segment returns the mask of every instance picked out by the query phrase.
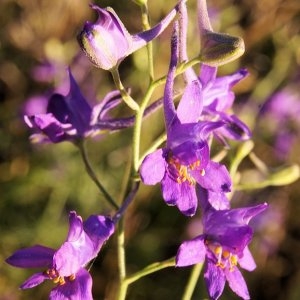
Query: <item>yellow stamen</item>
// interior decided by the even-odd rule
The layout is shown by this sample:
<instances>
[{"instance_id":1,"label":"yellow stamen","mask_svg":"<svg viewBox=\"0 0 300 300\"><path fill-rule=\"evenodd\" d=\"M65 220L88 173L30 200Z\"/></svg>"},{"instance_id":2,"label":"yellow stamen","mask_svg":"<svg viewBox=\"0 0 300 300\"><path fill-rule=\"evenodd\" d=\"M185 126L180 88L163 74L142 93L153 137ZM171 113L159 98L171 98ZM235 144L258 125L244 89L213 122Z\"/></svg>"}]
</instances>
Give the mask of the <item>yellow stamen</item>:
<instances>
[{"instance_id":1,"label":"yellow stamen","mask_svg":"<svg viewBox=\"0 0 300 300\"><path fill-rule=\"evenodd\" d=\"M75 274L71 274L73 275L69 276L69 280L72 281L74 281L76 279L76 275Z\"/></svg>"}]
</instances>

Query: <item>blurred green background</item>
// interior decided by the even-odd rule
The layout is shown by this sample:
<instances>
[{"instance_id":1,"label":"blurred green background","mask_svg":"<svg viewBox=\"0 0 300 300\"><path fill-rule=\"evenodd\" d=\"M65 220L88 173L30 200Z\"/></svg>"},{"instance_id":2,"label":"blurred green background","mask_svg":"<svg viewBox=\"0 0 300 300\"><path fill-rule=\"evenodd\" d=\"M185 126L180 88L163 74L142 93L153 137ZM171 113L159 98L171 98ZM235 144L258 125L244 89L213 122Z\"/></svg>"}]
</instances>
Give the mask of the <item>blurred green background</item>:
<instances>
[{"instance_id":1,"label":"blurred green background","mask_svg":"<svg viewBox=\"0 0 300 300\"><path fill-rule=\"evenodd\" d=\"M57 248L64 241L68 228L68 212L75 209L84 219L94 213L111 213L110 209L84 171L84 167L77 150L70 142L54 145L32 145L29 140L30 131L22 120L26 102L30 97L47 95L60 86L66 75L66 66L70 66L85 96L91 103L95 103L104 97L113 87L111 78L107 72L95 69L81 53L75 38L86 20L95 20L95 14L88 6L90 1L74 0L2 0L0 4L0 240L0 300L31 299L47 299L52 283L46 283L32 290L21 291L17 288L33 271L14 268L5 264L4 259L20 248L36 244ZM254 152L270 169L293 163L299 164L300 100L300 0L210 0L208 5L214 29L243 37L246 45L246 52L242 58L218 69L220 75L229 74L245 66L252 74L237 85L235 91L237 96L234 111L253 129ZM300 213L299 198L299 181L286 187L270 187L254 191L239 191L233 195L233 206L249 205L266 201L270 204L270 211L253 224L257 232L251 247L258 266L253 273L244 272L253 299L265 300L300 300ZM180 243L200 233L199 218L188 219L179 214L176 208L167 207L161 198L159 186L151 187L142 187L135 202L131 205L126 216L126 239L128 272L134 272L150 263L174 256ZM114 197L118 198L123 176L127 169L130 155L131 129L89 141L88 146L91 159L103 184ZM131 286L129 290L128 299L180 299L191 268L164 270L146 277ZM92 269L94 281L93 291L95 299L114 299L117 278L116 241L114 236L104 248ZM120 72L126 87L132 87L132 95L139 100L148 83L146 52L144 48L125 60L121 65ZM132 34L141 30L140 9L131 1L116 1L94 1L101 7L112 6ZM169 63L170 27L154 44L155 71L156 77L165 74ZM162 115L160 110L148 119L143 128L143 151L163 132ZM188 44L190 58L198 53L200 45L197 36L195 0L188 0L190 19ZM175 5L175 1L148 0L152 25L156 24ZM243 180L259 180L253 163L247 157L240 167ZM202 279L200 278L193 299L203 299L207 297ZM274 113L269 104L277 93L282 92L276 105L279 111ZM227 287L221 299L238 299ZM232 149L225 161L229 162L236 150L237 143L231 143ZM116 115L129 114L124 107L116 111ZM285 113L284 121L280 119L280 112ZM161 90L154 96L161 97ZM277 139L280 132L283 139ZM219 144L214 151L220 150Z\"/></svg>"}]
</instances>

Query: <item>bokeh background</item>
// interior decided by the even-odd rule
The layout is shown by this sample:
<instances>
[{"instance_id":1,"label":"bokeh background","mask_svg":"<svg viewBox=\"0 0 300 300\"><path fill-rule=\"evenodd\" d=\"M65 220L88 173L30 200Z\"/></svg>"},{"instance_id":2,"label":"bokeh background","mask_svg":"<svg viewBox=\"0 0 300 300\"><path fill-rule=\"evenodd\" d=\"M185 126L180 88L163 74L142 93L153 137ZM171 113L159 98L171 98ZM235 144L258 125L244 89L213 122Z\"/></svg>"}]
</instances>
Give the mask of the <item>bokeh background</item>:
<instances>
[{"instance_id":1,"label":"bokeh background","mask_svg":"<svg viewBox=\"0 0 300 300\"><path fill-rule=\"evenodd\" d=\"M17 287L34 271L17 269L7 265L3 260L17 249L39 243L56 249L64 241L68 228L68 212L75 209L84 219L93 213L111 213L102 196L84 172L84 167L77 150L71 143L34 145L29 142L30 131L22 120L25 112L38 110L40 104L54 91L65 92L66 67L70 67L84 94L91 103L99 102L113 87L111 77L107 72L94 68L80 51L76 37L86 20L95 20L95 14L88 6L90 1L76 0L1 0L0 7L0 286L0 300L33 299L47 299L52 283L46 283L32 290L20 291ZM288 164L299 164L300 100L300 0L209 0L208 5L214 29L243 37L246 45L246 52L243 57L219 69L219 75L229 74L245 66L251 74L236 86L236 102L233 110L253 129L254 153L271 171ZM269 187L253 191L238 191L233 196L233 206L250 205L267 201L270 205L268 212L252 223L257 231L251 247L258 266L253 273L244 272L253 299L266 300L300 300L300 190L298 181L285 187ZM174 256L181 241L201 233L200 216L190 219L184 217L174 208L165 206L157 187L142 187L135 202L131 205L126 217L126 241L128 272L134 272L155 261L160 261ZM111 194L117 199L123 184L123 177L129 165L131 128L121 132L103 136L88 143L89 154L100 178ZM166 269L146 277L135 283L129 289L128 299L181 299L191 268ZM93 290L95 299L114 299L117 279L116 242L114 236L106 245L91 269L94 280ZM146 51L142 49L123 61L120 71L126 87L132 87L132 95L139 100L148 83ZM112 6L131 33L141 31L140 8L131 1L116 1L94 1L101 6ZM155 73L157 77L166 73L169 61L170 28L154 43ZM147 120L143 128L143 151L163 132L162 115L160 110ZM195 0L189 0L190 18L188 48L191 57L199 52L196 21ZM175 5L175 1L148 0L152 25L156 24ZM261 180L261 174L250 159L246 157L239 169L244 182ZM207 297L201 277L192 299L203 299ZM236 151L237 143L229 143L232 147L224 161L229 163ZM238 299L227 287L221 299ZM116 116L129 113L123 106L115 112ZM216 144L214 151L219 151L221 146ZM153 99L162 95L159 90Z\"/></svg>"}]
</instances>

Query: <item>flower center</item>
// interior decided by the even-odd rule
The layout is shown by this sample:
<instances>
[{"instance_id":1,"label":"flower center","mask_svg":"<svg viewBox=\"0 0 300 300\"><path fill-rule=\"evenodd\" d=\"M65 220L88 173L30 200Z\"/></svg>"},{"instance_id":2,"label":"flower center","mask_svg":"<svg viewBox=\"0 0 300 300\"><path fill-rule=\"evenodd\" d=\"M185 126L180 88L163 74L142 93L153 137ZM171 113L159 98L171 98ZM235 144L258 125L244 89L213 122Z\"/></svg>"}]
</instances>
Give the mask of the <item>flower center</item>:
<instances>
[{"instance_id":1,"label":"flower center","mask_svg":"<svg viewBox=\"0 0 300 300\"><path fill-rule=\"evenodd\" d=\"M200 169L201 162L200 160L196 160L196 161L188 165L184 165L180 163L179 159L171 155L170 154L167 160L167 161L169 165L169 173L172 179L176 181L179 184L181 184L188 181L189 185L195 185L196 181L190 172L192 171L199 170L201 175L203 176L205 175L205 171L204 169Z\"/></svg>"},{"instance_id":2,"label":"flower center","mask_svg":"<svg viewBox=\"0 0 300 300\"><path fill-rule=\"evenodd\" d=\"M56 269L52 268L45 271L44 274L49 277L50 281L51 279L55 284L64 285L66 283L66 279L70 281L76 280L74 279L76 278L75 274L73 274L67 277L60 276L58 271Z\"/></svg>"},{"instance_id":3,"label":"flower center","mask_svg":"<svg viewBox=\"0 0 300 300\"><path fill-rule=\"evenodd\" d=\"M214 255L217 260L216 265L217 266L223 269L225 269L227 266L229 269L229 271L233 271L235 267L236 267L238 262L238 256L225 249L220 244L216 243L212 243L208 241L206 241L206 244L211 251Z\"/></svg>"}]
</instances>

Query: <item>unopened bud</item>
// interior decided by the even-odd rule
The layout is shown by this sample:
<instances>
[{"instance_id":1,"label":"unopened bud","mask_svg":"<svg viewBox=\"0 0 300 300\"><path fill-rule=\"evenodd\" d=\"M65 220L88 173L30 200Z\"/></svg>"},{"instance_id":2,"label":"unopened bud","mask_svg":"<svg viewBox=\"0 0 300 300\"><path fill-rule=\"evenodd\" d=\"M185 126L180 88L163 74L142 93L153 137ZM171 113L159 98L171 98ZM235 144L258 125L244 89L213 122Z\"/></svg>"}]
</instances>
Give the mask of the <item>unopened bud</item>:
<instances>
[{"instance_id":1,"label":"unopened bud","mask_svg":"<svg viewBox=\"0 0 300 300\"><path fill-rule=\"evenodd\" d=\"M244 54L245 48L244 42L242 38L229 35L230 34L218 33L210 31L206 31L202 38L202 47L200 55L201 61L206 64L215 67L225 64L234 60Z\"/></svg>"},{"instance_id":2,"label":"unopened bud","mask_svg":"<svg viewBox=\"0 0 300 300\"><path fill-rule=\"evenodd\" d=\"M268 180L270 183L270 185L276 186L280 186L290 184L294 182L299 179L300 175L300 170L298 165L294 164L294 165L289 166L282 169L278 171L273 173L269 176Z\"/></svg>"}]
</instances>

